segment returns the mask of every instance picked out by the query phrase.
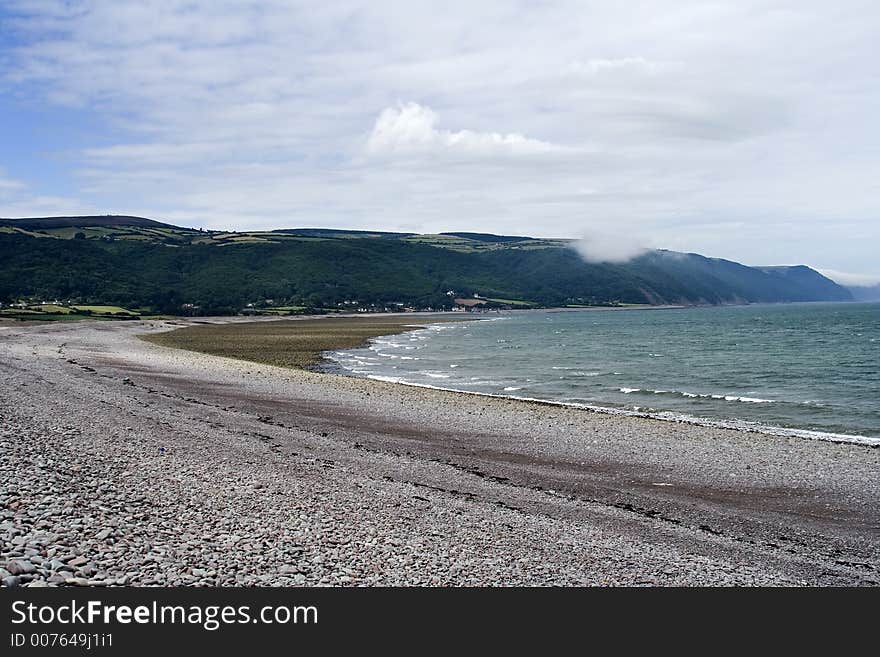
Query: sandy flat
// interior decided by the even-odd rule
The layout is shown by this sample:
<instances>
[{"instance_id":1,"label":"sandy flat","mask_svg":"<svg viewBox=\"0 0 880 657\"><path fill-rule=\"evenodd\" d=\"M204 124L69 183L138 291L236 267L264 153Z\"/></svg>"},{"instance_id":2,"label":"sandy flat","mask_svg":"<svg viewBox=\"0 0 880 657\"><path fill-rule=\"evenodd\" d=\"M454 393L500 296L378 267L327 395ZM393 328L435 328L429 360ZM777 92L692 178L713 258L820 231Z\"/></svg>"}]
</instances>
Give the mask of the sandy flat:
<instances>
[{"instance_id":1,"label":"sandy flat","mask_svg":"<svg viewBox=\"0 0 880 657\"><path fill-rule=\"evenodd\" d=\"M5 584L229 584L655 585L877 585L880 579L880 449L593 413L582 410L452 393L261 365L157 346L138 339L137 334L172 328L165 322L64 322L40 326L7 325L0 335L0 446L2 450L0 564Z\"/></svg>"}]
</instances>

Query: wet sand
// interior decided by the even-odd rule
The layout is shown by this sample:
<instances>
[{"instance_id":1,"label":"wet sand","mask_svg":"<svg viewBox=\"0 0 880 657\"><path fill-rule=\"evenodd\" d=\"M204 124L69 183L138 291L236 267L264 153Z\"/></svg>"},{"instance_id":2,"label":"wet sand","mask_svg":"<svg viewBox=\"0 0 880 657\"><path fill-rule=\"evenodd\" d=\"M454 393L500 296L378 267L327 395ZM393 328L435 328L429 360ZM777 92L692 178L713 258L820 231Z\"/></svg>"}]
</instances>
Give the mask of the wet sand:
<instances>
[{"instance_id":1,"label":"wet sand","mask_svg":"<svg viewBox=\"0 0 880 657\"><path fill-rule=\"evenodd\" d=\"M40 326L4 325L0 330L0 423L3 561L14 561L1 574L7 584L392 585L634 585L876 585L880 580L880 449L704 427L497 398L480 397L266 365L154 345L136 335L173 329L168 322L73 322Z\"/></svg>"}]
</instances>

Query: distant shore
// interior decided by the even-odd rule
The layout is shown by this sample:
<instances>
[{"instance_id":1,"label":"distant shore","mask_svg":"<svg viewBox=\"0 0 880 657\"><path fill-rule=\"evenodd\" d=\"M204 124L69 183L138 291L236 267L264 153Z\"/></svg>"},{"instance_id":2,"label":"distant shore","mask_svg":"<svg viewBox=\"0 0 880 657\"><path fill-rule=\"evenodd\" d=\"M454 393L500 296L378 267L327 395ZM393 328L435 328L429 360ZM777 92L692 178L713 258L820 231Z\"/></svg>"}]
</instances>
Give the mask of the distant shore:
<instances>
[{"instance_id":1,"label":"distant shore","mask_svg":"<svg viewBox=\"0 0 880 657\"><path fill-rule=\"evenodd\" d=\"M0 333L0 402L6 410L0 420L0 483L4 539L0 575L6 585L251 585L306 584L355 585L879 585L880 450L582 411L577 409L395 385L164 347L138 338L206 320L173 321L75 322L39 325L9 324ZM420 324L410 313L405 324Z\"/></svg>"}]
</instances>

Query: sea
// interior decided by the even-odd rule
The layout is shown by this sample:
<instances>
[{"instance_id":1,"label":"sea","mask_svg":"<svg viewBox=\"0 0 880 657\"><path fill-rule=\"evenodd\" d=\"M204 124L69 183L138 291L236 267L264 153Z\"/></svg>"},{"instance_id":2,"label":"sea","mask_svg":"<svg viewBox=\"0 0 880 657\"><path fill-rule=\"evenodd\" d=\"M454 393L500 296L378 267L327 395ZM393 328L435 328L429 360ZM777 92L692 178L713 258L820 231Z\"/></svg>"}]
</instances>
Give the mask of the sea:
<instances>
[{"instance_id":1,"label":"sea","mask_svg":"<svg viewBox=\"0 0 880 657\"><path fill-rule=\"evenodd\" d=\"M880 303L812 303L656 309L588 309L573 311L524 311L474 315L475 321L435 324L402 334L373 339L367 347L326 353L335 367L350 375L404 384L555 403L607 413L638 415L673 421L752 430L772 434L880 446Z\"/></svg>"}]
</instances>

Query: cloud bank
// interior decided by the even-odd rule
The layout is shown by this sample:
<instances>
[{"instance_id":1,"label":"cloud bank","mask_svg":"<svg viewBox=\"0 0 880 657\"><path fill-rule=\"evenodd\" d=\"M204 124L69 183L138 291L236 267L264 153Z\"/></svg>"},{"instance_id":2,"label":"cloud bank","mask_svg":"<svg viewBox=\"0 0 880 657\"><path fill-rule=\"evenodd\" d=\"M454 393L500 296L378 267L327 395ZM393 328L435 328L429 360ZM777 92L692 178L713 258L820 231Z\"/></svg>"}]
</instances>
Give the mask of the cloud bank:
<instances>
[{"instance_id":1,"label":"cloud bank","mask_svg":"<svg viewBox=\"0 0 880 657\"><path fill-rule=\"evenodd\" d=\"M568 1L517 4L496 0L437 4L382 1L179 0L145 3L80 0L6 0L0 4L0 145L0 168L21 186L0 192L0 216L91 211L139 214L193 226L247 229L306 225L415 231L463 230L577 238L585 222L610 235L649 234L653 245L756 263L800 262L842 271L875 272L876 244L880 243L880 125L877 121L876 30L880 7L868 2L663 0L633 4Z\"/></svg>"},{"instance_id":2,"label":"cloud bank","mask_svg":"<svg viewBox=\"0 0 880 657\"><path fill-rule=\"evenodd\" d=\"M818 270L824 275L840 285L858 287L867 287L880 285L880 274L870 274L850 273L824 268Z\"/></svg>"}]
</instances>

